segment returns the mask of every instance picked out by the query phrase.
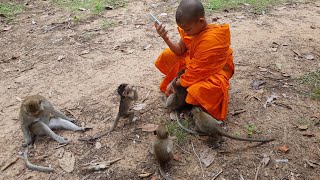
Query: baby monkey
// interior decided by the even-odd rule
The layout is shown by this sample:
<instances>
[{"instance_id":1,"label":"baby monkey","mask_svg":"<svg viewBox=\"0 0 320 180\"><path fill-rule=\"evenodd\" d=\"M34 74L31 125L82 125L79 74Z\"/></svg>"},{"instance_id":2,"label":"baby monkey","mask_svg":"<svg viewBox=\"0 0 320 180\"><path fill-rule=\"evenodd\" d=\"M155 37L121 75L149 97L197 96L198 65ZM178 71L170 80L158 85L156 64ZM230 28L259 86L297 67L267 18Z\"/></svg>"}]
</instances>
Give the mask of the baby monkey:
<instances>
[{"instance_id":1,"label":"baby monkey","mask_svg":"<svg viewBox=\"0 0 320 180\"><path fill-rule=\"evenodd\" d=\"M222 136L223 136L236 140L243 141L256 142L260 142L264 143L269 142L274 140L276 140L272 138L270 139L258 139L244 138L231 135L224 131L220 126L221 123L213 118L212 116L207 113L202 111L199 107L193 107L191 111L192 115L193 113L193 118L195 122L196 130L200 132L209 136L213 142L214 149L219 147L219 142Z\"/></svg>"},{"instance_id":2,"label":"baby monkey","mask_svg":"<svg viewBox=\"0 0 320 180\"><path fill-rule=\"evenodd\" d=\"M132 122L134 118L134 112L130 110L133 104L133 102L138 100L138 94L134 86L128 85L130 84L126 84L122 83L118 88L117 91L120 96L120 101L119 110L117 116L113 125L109 131L110 132L112 132L115 128L117 125L120 118L127 118L129 119L129 123L133 123Z\"/></svg>"},{"instance_id":3,"label":"baby monkey","mask_svg":"<svg viewBox=\"0 0 320 180\"><path fill-rule=\"evenodd\" d=\"M134 118L134 112L130 111L133 102L138 100L138 94L134 86L132 86L128 84L123 83L122 85L121 83L117 89L117 91L120 96L120 103L118 113L114 122L113 126L107 131L100 134L98 134L92 137L89 137L79 138L80 141L89 141L98 139L112 132L116 127L118 123L120 118L127 118L129 119L129 123L133 123L132 122Z\"/></svg>"},{"instance_id":4,"label":"baby monkey","mask_svg":"<svg viewBox=\"0 0 320 180\"><path fill-rule=\"evenodd\" d=\"M171 138L170 139L169 134L164 124L161 123L154 132L155 135L157 136L152 145L152 149L155 156L160 165L159 167L160 173L163 177L164 179L169 180L171 179L164 173L163 169L166 163L168 163L173 157L173 142Z\"/></svg>"},{"instance_id":5,"label":"baby monkey","mask_svg":"<svg viewBox=\"0 0 320 180\"><path fill-rule=\"evenodd\" d=\"M170 94L166 100L164 100L165 104L165 108L167 108L173 110L180 110L180 109L189 105L185 100L187 96L187 91L185 87L179 86L176 85L176 82L181 75L184 74L185 70L184 68L183 70L179 71L177 75L177 78L174 78L171 82L172 87L173 85L174 93Z\"/></svg>"},{"instance_id":6,"label":"baby monkey","mask_svg":"<svg viewBox=\"0 0 320 180\"><path fill-rule=\"evenodd\" d=\"M75 131L84 131L91 128L79 127L72 122L76 121L72 118L68 118L65 114L54 108L52 104L44 97L40 95L33 95L25 98L22 103L20 107L19 119L25 142L23 145L25 147L31 145L34 141L36 136L47 135L61 144L64 144L68 142L66 139L54 133L51 129L65 129Z\"/></svg>"}]
</instances>

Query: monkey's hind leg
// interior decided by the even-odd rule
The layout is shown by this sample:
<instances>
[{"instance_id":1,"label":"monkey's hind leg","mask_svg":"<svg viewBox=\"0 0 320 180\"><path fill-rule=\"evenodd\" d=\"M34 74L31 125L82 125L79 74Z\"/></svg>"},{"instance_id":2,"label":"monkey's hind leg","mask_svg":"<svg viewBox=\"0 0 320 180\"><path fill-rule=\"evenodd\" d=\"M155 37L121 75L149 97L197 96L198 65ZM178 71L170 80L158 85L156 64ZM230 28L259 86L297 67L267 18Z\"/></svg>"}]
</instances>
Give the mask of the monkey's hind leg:
<instances>
[{"instance_id":1,"label":"monkey's hind leg","mask_svg":"<svg viewBox=\"0 0 320 180\"><path fill-rule=\"evenodd\" d=\"M44 122L40 121L39 121L35 123L30 127L32 132L36 135L47 135L56 141L61 144L65 144L69 142L64 138L54 133Z\"/></svg>"},{"instance_id":2,"label":"monkey's hind leg","mask_svg":"<svg viewBox=\"0 0 320 180\"><path fill-rule=\"evenodd\" d=\"M84 127L80 127L76 125L68 120L60 118L51 118L49 123L49 127L52 129L64 129L74 131L84 131L88 129L89 129L91 128Z\"/></svg>"},{"instance_id":3,"label":"monkey's hind leg","mask_svg":"<svg viewBox=\"0 0 320 180\"><path fill-rule=\"evenodd\" d=\"M65 115L65 114L60 111L56 109L54 109L54 116L55 114L54 118L55 117L67 120L71 122L75 122L75 119L74 118L70 118Z\"/></svg>"}]
</instances>

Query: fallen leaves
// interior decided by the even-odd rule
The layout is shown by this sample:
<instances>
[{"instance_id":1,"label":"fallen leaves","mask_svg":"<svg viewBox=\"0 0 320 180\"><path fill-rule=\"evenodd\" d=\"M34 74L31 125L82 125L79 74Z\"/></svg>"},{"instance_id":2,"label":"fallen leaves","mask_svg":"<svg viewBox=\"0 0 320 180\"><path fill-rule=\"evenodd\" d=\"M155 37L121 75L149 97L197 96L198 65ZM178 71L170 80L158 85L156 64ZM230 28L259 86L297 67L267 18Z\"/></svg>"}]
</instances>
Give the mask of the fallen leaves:
<instances>
[{"instance_id":1,"label":"fallen leaves","mask_svg":"<svg viewBox=\"0 0 320 180\"><path fill-rule=\"evenodd\" d=\"M278 147L278 150L284 153L287 153L290 149L287 145L283 145L283 146Z\"/></svg>"},{"instance_id":2,"label":"fallen leaves","mask_svg":"<svg viewBox=\"0 0 320 180\"><path fill-rule=\"evenodd\" d=\"M132 109L136 111L138 111L146 108L147 104L145 103L141 103L139 104L135 104Z\"/></svg>"},{"instance_id":3,"label":"fallen leaves","mask_svg":"<svg viewBox=\"0 0 320 180\"><path fill-rule=\"evenodd\" d=\"M215 157L211 151L205 150L207 151L205 151L201 153L200 154L200 158L201 162L206 166L204 167L209 167L213 162L214 161L214 157Z\"/></svg>"},{"instance_id":4,"label":"fallen leaves","mask_svg":"<svg viewBox=\"0 0 320 180\"><path fill-rule=\"evenodd\" d=\"M299 124L298 129L304 131L308 129L309 125L300 125Z\"/></svg>"},{"instance_id":5,"label":"fallen leaves","mask_svg":"<svg viewBox=\"0 0 320 180\"><path fill-rule=\"evenodd\" d=\"M145 124L137 128L141 128L143 130L141 131L147 132L151 132L155 131L158 126L159 125L149 123L147 124Z\"/></svg>"},{"instance_id":6,"label":"fallen leaves","mask_svg":"<svg viewBox=\"0 0 320 180\"><path fill-rule=\"evenodd\" d=\"M71 152L64 152L63 158L59 159L59 166L65 171L70 173L71 172L74 170L75 162L75 158L73 153Z\"/></svg>"}]
</instances>

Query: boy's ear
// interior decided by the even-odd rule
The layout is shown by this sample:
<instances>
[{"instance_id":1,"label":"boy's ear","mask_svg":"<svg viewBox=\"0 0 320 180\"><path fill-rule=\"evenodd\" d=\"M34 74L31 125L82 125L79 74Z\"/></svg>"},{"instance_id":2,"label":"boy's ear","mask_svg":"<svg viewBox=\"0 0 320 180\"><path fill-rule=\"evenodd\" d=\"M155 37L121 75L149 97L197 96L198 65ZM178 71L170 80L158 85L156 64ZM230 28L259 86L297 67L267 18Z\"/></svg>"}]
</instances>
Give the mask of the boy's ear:
<instances>
[{"instance_id":1,"label":"boy's ear","mask_svg":"<svg viewBox=\"0 0 320 180\"><path fill-rule=\"evenodd\" d=\"M201 23L205 22L205 20L202 16L201 18L200 16L199 21Z\"/></svg>"}]
</instances>

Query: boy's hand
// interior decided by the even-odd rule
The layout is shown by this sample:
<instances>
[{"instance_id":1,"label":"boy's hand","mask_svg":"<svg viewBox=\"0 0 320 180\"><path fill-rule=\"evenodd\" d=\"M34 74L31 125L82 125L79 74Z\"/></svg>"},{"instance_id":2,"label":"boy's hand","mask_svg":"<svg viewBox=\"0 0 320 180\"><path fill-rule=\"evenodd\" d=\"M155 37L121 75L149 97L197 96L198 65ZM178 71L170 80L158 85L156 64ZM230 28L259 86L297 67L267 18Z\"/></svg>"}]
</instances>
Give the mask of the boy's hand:
<instances>
[{"instance_id":1,"label":"boy's hand","mask_svg":"<svg viewBox=\"0 0 320 180\"><path fill-rule=\"evenodd\" d=\"M167 96L168 96L173 93L174 93L174 90L172 84L171 83L169 84L168 85L166 89L166 92L165 92Z\"/></svg>"},{"instance_id":2,"label":"boy's hand","mask_svg":"<svg viewBox=\"0 0 320 180\"><path fill-rule=\"evenodd\" d=\"M168 35L167 32L169 31L166 30L164 25L162 25L162 23L158 25L159 24L155 23L155 27L157 31L157 32L164 40L168 39Z\"/></svg>"}]
</instances>

